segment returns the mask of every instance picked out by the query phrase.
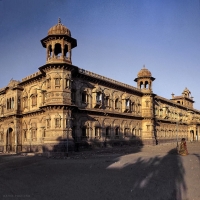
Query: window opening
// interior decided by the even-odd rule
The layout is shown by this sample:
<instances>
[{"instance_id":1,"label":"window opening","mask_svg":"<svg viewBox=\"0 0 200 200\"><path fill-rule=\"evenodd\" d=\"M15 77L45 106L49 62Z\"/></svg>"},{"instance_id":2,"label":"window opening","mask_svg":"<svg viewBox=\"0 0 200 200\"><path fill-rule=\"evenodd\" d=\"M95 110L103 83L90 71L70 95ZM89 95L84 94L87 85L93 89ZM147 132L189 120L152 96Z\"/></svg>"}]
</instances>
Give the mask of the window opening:
<instances>
[{"instance_id":1,"label":"window opening","mask_svg":"<svg viewBox=\"0 0 200 200\"><path fill-rule=\"evenodd\" d=\"M54 52L57 59L59 59L61 55L61 51L62 53L61 48L61 44L57 43L56 42Z\"/></svg>"},{"instance_id":2,"label":"window opening","mask_svg":"<svg viewBox=\"0 0 200 200\"><path fill-rule=\"evenodd\" d=\"M98 92L96 94L96 99L97 103L101 103L102 99L102 93Z\"/></svg>"}]
</instances>

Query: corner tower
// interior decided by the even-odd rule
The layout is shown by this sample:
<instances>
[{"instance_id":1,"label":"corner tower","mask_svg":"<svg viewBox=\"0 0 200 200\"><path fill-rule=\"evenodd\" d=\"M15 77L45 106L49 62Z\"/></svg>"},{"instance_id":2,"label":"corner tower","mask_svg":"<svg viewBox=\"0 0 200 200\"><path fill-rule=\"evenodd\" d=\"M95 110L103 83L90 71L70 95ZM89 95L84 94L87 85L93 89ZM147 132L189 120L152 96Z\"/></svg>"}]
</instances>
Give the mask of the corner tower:
<instances>
[{"instance_id":1,"label":"corner tower","mask_svg":"<svg viewBox=\"0 0 200 200\"><path fill-rule=\"evenodd\" d=\"M57 24L49 29L48 34L48 36L42 39L41 42L44 48L46 48L46 63L65 63L72 64L72 60L71 57L72 53L72 49L77 46L77 42L76 39L73 38L72 39L70 30L65 26L62 24L60 18L58 20L58 24Z\"/></svg>"},{"instance_id":2,"label":"corner tower","mask_svg":"<svg viewBox=\"0 0 200 200\"><path fill-rule=\"evenodd\" d=\"M142 125L142 131L143 143L146 144L153 144L155 140L154 131L154 95L152 91L152 83L155 79L152 75L150 71L143 66L143 67L139 72L136 79L133 81L137 82L137 88L142 90L141 91L143 92L142 101L142 118L143 116Z\"/></svg>"}]
</instances>

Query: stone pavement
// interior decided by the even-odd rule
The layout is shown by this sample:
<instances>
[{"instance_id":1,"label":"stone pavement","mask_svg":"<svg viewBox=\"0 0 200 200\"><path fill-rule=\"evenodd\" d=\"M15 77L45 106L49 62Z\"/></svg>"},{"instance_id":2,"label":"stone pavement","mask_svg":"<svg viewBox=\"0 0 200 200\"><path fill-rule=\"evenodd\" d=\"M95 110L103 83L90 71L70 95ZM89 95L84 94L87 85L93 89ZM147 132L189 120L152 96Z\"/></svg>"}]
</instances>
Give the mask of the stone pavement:
<instances>
[{"instance_id":1,"label":"stone pavement","mask_svg":"<svg viewBox=\"0 0 200 200\"><path fill-rule=\"evenodd\" d=\"M189 154L188 156L180 156L176 154L176 144L168 144L155 146L135 147L127 147L104 149L99 149L93 152L87 151L70 154L69 158L52 157L48 158L39 156L0 155L0 199L35 199L37 200L44 199L97 200L141 200L200 200L200 143L187 143Z\"/></svg>"}]
</instances>

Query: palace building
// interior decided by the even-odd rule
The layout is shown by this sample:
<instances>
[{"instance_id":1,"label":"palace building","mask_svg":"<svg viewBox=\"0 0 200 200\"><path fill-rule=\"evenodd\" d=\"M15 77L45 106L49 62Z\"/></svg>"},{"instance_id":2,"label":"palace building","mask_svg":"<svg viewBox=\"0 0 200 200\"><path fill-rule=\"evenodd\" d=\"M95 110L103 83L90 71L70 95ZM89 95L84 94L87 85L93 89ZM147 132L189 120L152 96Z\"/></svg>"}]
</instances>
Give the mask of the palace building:
<instances>
[{"instance_id":1,"label":"palace building","mask_svg":"<svg viewBox=\"0 0 200 200\"><path fill-rule=\"evenodd\" d=\"M200 111L193 108L193 98L189 90L185 88L180 96L173 96L170 100L157 95L153 91L153 82L155 79L147 68L144 67L139 71L135 80L137 87L131 86L72 65L72 49L77 46L77 41L72 37L69 29L62 24L59 19L58 24L49 29L47 36L41 40L41 44L46 50L46 64L38 68L37 72L22 79L21 81L11 80L7 86L0 89L0 152L26 152L30 151L35 152L65 152L73 149L76 144L80 146L101 147L106 147L116 145L122 145L147 144L152 145L180 141L184 136L187 140L198 141L200 134Z\"/></svg>"}]
</instances>

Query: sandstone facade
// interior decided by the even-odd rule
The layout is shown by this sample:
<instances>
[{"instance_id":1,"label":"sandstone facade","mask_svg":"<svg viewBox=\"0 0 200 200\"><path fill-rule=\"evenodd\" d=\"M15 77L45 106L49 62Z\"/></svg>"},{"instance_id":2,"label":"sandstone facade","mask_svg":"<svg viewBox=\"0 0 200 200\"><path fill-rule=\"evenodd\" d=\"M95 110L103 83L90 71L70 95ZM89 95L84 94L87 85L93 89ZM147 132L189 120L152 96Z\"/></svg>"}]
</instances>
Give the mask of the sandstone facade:
<instances>
[{"instance_id":1,"label":"sandstone facade","mask_svg":"<svg viewBox=\"0 0 200 200\"><path fill-rule=\"evenodd\" d=\"M180 138L184 137L188 140L198 140L199 136L200 118L200 111L193 108L193 99L189 90L186 87L181 96L175 96L172 93L172 99L167 99L153 93L153 86L152 84L155 79L149 70L144 67L140 70L135 80L137 83L137 88L91 72L72 65L72 49L78 45L76 39L72 38L70 30L62 24L59 19L59 23L48 30L48 36L41 40L43 47L47 49L46 54L46 64L40 68L37 72L24 78L20 81L11 80L8 85L0 90L0 150L5 152L10 151L19 152L32 151L36 152L55 151L60 151L65 152L73 148L75 144L90 146L111 146L117 144L121 145L126 144L159 144L165 142L173 142Z\"/></svg>"}]
</instances>

